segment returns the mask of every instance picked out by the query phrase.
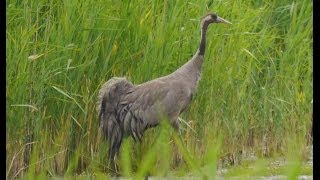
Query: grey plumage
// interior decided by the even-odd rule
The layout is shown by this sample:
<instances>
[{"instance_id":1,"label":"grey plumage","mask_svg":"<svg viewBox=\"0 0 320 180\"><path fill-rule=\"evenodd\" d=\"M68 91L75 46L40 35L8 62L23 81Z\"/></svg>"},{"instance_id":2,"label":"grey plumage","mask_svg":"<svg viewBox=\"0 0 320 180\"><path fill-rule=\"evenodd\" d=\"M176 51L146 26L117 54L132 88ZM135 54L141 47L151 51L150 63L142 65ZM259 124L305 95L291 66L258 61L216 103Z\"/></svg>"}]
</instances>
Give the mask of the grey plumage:
<instances>
[{"instance_id":1,"label":"grey plumage","mask_svg":"<svg viewBox=\"0 0 320 180\"><path fill-rule=\"evenodd\" d=\"M209 24L214 23L230 23L214 14L210 13L203 17L201 23L201 39L199 48L196 54L186 63L178 69L169 75L152 80L138 85L134 85L125 78L114 77L107 81L102 87L99 92L97 109L99 113L100 126L106 139L110 143L109 155L109 159L113 160L116 153L120 147L123 136L131 135L135 140L141 141L144 131L148 128L156 126L164 118L168 119L175 129L179 131L179 122L178 117L186 108L190 102L195 91L200 78L201 68L203 61L205 49L206 31Z\"/></svg>"}]
</instances>

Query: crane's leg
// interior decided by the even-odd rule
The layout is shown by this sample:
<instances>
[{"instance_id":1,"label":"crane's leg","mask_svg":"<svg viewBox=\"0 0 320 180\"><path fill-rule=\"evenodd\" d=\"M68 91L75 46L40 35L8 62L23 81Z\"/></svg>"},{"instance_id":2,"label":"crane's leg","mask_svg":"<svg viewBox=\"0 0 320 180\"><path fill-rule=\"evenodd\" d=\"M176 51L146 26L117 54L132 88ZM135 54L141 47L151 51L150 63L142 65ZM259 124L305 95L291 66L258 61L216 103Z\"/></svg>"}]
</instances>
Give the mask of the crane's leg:
<instances>
[{"instance_id":1,"label":"crane's leg","mask_svg":"<svg viewBox=\"0 0 320 180\"><path fill-rule=\"evenodd\" d=\"M198 165L193 162L195 162L194 160L187 149L182 138L182 136L179 127L179 120L178 117L173 126L174 127L176 131L174 133L174 138L176 146L178 146L179 149L181 154L182 154L181 158L179 159L182 159L182 156L188 165L193 169L197 170L203 174L204 174Z\"/></svg>"},{"instance_id":2,"label":"crane's leg","mask_svg":"<svg viewBox=\"0 0 320 180\"><path fill-rule=\"evenodd\" d=\"M182 157L181 149L180 149L178 144L176 141L173 145L174 159L174 164L176 167L180 163L183 158ZM178 136L180 142L182 142L179 144L183 144L182 141L183 143L181 131L179 127L180 125L179 126L179 121L178 117L174 119L176 120L171 122L172 126L173 127L175 131L174 132L173 131L174 135L175 142Z\"/></svg>"},{"instance_id":3,"label":"crane's leg","mask_svg":"<svg viewBox=\"0 0 320 180\"><path fill-rule=\"evenodd\" d=\"M178 118L174 121L173 121L172 125L176 132L180 135L181 135L180 129L179 126L179 122Z\"/></svg>"}]
</instances>

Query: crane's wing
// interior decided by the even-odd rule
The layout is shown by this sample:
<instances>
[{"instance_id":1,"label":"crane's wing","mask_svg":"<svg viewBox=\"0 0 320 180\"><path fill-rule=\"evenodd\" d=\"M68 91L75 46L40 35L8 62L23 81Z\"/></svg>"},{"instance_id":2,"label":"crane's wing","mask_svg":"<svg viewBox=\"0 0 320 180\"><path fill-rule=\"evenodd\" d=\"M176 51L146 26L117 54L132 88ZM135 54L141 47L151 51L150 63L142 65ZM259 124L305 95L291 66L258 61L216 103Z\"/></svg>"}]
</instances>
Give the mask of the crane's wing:
<instances>
[{"instance_id":1,"label":"crane's wing","mask_svg":"<svg viewBox=\"0 0 320 180\"><path fill-rule=\"evenodd\" d=\"M179 115L188 103L190 102L191 98L189 98L188 91L180 87L184 86L178 86L178 82L167 81L163 78L164 79L158 79L129 88L126 94L121 97L120 103L119 119L121 119L125 131L130 133L135 139L141 139L143 132L146 128L155 126L163 119L167 117L173 124L175 120L176 122Z\"/></svg>"},{"instance_id":2,"label":"crane's wing","mask_svg":"<svg viewBox=\"0 0 320 180\"><path fill-rule=\"evenodd\" d=\"M148 127L154 126L158 123L159 119L157 112L157 105L161 104L161 99L164 99L167 94L168 94L169 90L162 82L156 83L149 82L143 84L132 87L127 90L126 94L123 94L119 103L119 109L118 116L125 131L132 135L134 139L138 139L141 140L144 129Z\"/></svg>"}]
</instances>

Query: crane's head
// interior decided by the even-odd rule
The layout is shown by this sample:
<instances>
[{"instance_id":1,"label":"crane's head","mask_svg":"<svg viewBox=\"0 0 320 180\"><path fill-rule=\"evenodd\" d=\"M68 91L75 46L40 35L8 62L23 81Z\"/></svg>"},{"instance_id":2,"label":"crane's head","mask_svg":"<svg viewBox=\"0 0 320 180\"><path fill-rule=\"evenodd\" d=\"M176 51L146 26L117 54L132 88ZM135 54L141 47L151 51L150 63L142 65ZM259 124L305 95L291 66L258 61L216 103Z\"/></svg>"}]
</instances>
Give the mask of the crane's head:
<instances>
[{"instance_id":1,"label":"crane's head","mask_svg":"<svg viewBox=\"0 0 320 180\"><path fill-rule=\"evenodd\" d=\"M208 14L201 18L202 25L203 24L219 23L233 24L232 23L218 16L214 13L208 13Z\"/></svg>"}]
</instances>

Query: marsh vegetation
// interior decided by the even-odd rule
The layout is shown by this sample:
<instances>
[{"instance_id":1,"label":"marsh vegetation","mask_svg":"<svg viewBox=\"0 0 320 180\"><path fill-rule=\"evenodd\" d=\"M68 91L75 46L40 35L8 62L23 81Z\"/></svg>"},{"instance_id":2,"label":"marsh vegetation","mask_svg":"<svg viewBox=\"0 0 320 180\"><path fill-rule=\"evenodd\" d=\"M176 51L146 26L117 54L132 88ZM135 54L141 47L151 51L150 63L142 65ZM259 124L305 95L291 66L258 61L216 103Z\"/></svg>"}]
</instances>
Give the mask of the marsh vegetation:
<instances>
[{"instance_id":1,"label":"marsh vegetation","mask_svg":"<svg viewBox=\"0 0 320 180\"><path fill-rule=\"evenodd\" d=\"M7 178L22 177L88 176L103 177L111 175L107 162L107 146L98 132L98 121L95 104L99 88L105 81L114 76L126 76L131 82L138 84L171 73L187 61L197 51L200 35L199 18L208 12L215 12L234 24L230 26L212 25L207 32L207 46L201 81L196 94L190 106L182 116L182 143L178 141L170 126L165 124L147 131L141 143L136 143L130 138L124 141L118 161L120 168L119 175L141 177L148 174L152 176L216 176L220 167L235 169L228 171L233 175L249 175L282 174L293 177L303 174L312 174L312 166L305 166L304 162L308 157L306 147L312 144L312 132L313 72L312 49L313 39L312 2L307 0L296 1L288 0L263 0L197 1L193 0L161 1L117 1L109 0L85 1L81 0L59 1L22 1L6 0L6 7L6 147L6 166ZM270 170L269 159L283 157L288 163L280 170ZM236 167L252 167L240 157L247 153L254 153L253 169Z\"/></svg>"}]
</instances>

